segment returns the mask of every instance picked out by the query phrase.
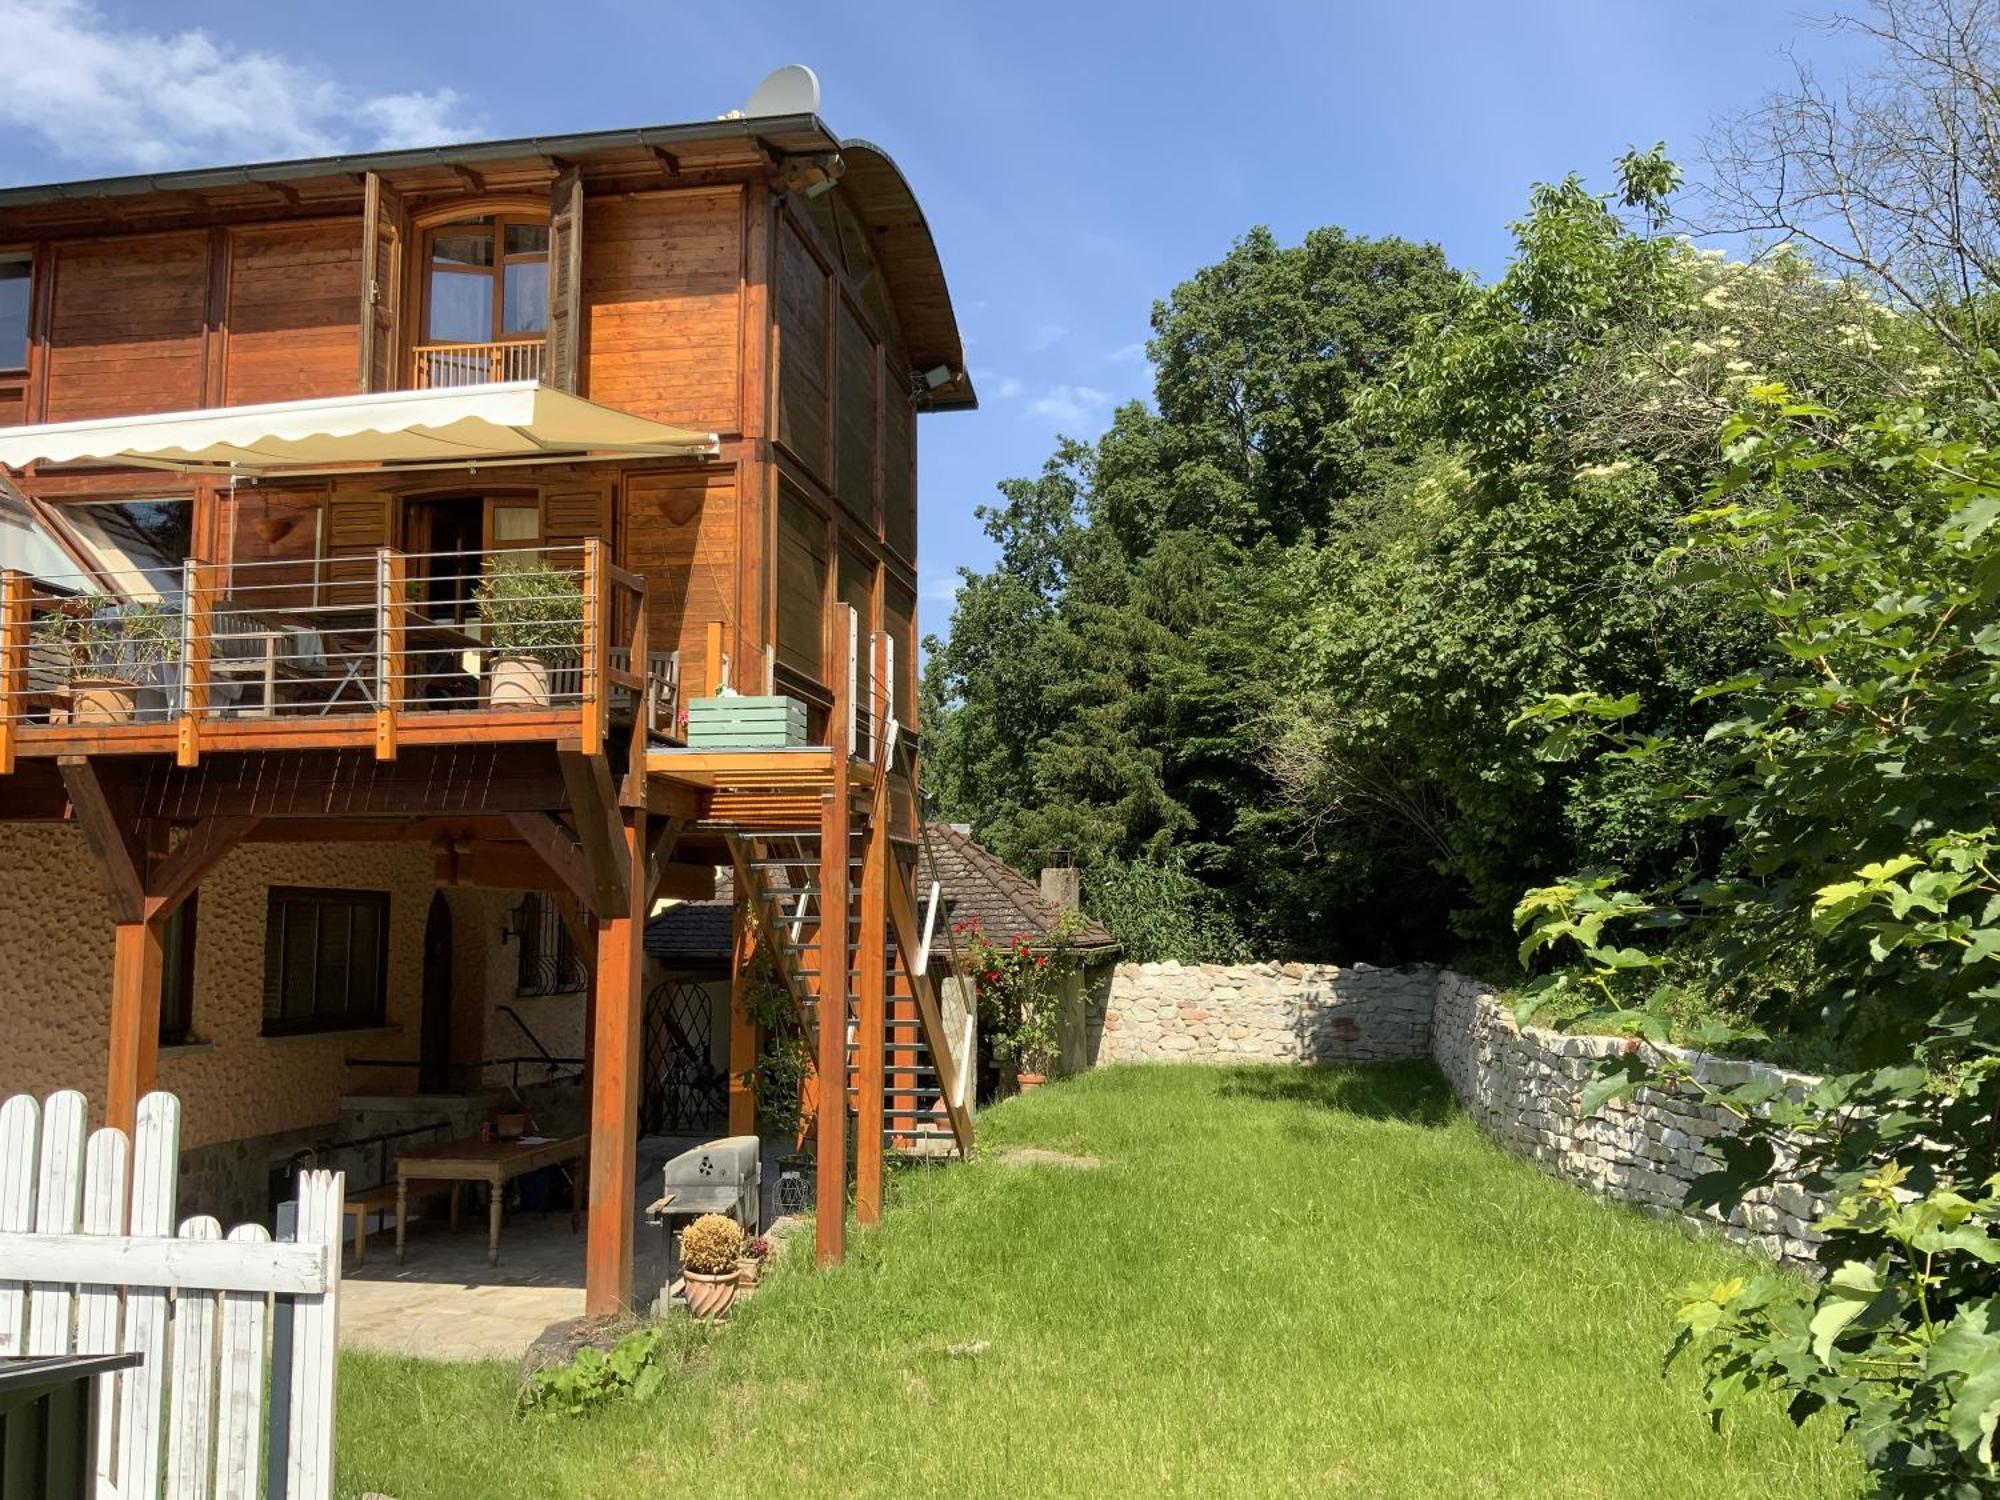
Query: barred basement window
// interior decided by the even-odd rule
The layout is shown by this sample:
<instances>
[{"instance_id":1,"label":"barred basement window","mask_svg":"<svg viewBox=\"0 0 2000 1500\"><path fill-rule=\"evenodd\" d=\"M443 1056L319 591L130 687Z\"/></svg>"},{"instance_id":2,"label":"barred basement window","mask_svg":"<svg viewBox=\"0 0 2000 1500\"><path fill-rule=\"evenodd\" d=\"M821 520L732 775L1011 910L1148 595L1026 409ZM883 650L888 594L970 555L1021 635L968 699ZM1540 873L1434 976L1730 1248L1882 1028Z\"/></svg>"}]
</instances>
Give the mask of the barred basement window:
<instances>
[{"instance_id":1,"label":"barred basement window","mask_svg":"<svg viewBox=\"0 0 2000 1500\"><path fill-rule=\"evenodd\" d=\"M268 894L264 998L264 1034L281 1035L382 1025L386 1014L389 894L377 891L272 887Z\"/></svg>"},{"instance_id":2,"label":"barred basement window","mask_svg":"<svg viewBox=\"0 0 2000 1500\"><path fill-rule=\"evenodd\" d=\"M520 941L517 969L517 996L530 997L582 992L587 986L587 974L553 897L543 892L527 892L515 913L515 931Z\"/></svg>"}]
</instances>

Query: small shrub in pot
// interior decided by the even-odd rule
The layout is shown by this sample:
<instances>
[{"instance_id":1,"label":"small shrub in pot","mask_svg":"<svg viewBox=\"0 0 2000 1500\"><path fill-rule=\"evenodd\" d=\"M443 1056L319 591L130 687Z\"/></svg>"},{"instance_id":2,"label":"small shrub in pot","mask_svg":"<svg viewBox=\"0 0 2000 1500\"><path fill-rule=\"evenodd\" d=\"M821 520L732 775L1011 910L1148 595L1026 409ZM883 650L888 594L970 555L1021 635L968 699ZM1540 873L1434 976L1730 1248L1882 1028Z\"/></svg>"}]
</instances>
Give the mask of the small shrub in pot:
<instances>
[{"instance_id":1,"label":"small shrub in pot","mask_svg":"<svg viewBox=\"0 0 2000 1500\"><path fill-rule=\"evenodd\" d=\"M725 1317L738 1288L738 1262L744 1250L745 1235L737 1222L717 1213L698 1217L680 1233L679 1242L685 1288L690 1312L698 1319L714 1321Z\"/></svg>"},{"instance_id":2,"label":"small shrub in pot","mask_svg":"<svg viewBox=\"0 0 2000 1500\"><path fill-rule=\"evenodd\" d=\"M583 636L585 601L580 581L570 570L549 565L532 553L518 558L493 558L473 591L480 619L488 625L491 650L489 699L494 707L547 707L551 700L551 667L578 660Z\"/></svg>"}]
</instances>

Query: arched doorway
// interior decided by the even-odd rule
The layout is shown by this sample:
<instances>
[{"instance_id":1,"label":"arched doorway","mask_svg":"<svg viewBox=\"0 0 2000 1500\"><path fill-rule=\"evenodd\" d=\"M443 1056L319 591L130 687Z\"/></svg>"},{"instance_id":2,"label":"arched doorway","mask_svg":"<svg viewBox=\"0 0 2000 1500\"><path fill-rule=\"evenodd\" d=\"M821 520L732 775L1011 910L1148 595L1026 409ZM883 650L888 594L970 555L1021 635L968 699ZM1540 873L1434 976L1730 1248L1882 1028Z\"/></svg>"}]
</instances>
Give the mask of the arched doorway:
<instances>
[{"instance_id":1,"label":"arched doorway","mask_svg":"<svg viewBox=\"0 0 2000 1500\"><path fill-rule=\"evenodd\" d=\"M452 968L452 923L450 909L441 892L435 892L425 922L420 1030L419 1091L426 1093L443 1093L451 1090L453 973Z\"/></svg>"}]
</instances>

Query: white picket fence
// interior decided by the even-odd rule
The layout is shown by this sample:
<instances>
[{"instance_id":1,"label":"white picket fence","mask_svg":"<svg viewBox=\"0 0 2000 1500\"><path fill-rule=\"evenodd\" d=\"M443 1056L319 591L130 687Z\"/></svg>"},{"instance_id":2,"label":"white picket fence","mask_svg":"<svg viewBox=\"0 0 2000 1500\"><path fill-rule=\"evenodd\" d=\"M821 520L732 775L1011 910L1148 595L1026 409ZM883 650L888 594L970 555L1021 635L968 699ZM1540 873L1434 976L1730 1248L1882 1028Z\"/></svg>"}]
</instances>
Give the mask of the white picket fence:
<instances>
[{"instance_id":1,"label":"white picket fence","mask_svg":"<svg viewBox=\"0 0 2000 1500\"><path fill-rule=\"evenodd\" d=\"M62 1090L45 1102L20 1094L0 1105L0 1355L140 1353L136 1368L99 1379L95 1407L95 1496L104 1500L328 1500L332 1494L335 1355L343 1192L342 1174L313 1170L299 1179L296 1241L275 1243L260 1225L242 1225L224 1237L216 1219L200 1215L175 1225L181 1106L170 1093L150 1093L139 1105L134 1142L109 1127L85 1135L87 1104L81 1093Z\"/></svg>"}]
</instances>

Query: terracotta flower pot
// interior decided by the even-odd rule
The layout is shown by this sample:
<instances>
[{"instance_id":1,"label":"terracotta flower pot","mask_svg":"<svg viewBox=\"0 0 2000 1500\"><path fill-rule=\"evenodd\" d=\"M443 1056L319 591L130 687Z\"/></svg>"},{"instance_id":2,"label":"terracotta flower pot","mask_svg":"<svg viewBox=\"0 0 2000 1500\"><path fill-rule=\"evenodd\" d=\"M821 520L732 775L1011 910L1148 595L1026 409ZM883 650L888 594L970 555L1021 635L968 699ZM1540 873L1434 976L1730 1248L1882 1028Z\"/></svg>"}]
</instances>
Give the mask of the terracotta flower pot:
<instances>
[{"instance_id":1,"label":"terracotta flower pot","mask_svg":"<svg viewBox=\"0 0 2000 1500\"><path fill-rule=\"evenodd\" d=\"M119 679L77 677L71 683L72 723L124 723L132 720L136 712L137 689L134 684Z\"/></svg>"},{"instance_id":2,"label":"terracotta flower pot","mask_svg":"<svg viewBox=\"0 0 2000 1500\"><path fill-rule=\"evenodd\" d=\"M496 1133L501 1140L509 1140L516 1139L526 1133L529 1125L529 1116L519 1112L502 1112L497 1116Z\"/></svg>"},{"instance_id":3,"label":"terracotta flower pot","mask_svg":"<svg viewBox=\"0 0 2000 1500\"><path fill-rule=\"evenodd\" d=\"M739 1292L738 1272L734 1270L720 1275L712 1275L683 1270L685 1292L690 1314L701 1321L720 1321L726 1318L730 1306Z\"/></svg>"},{"instance_id":4,"label":"terracotta flower pot","mask_svg":"<svg viewBox=\"0 0 2000 1500\"><path fill-rule=\"evenodd\" d=\"M1041 1073L1022 1072L1017 1074L1017 1083L1021 1093L1033 1092L1043 1086L1047 1080L1045 1075Z\"/></svg>"},{"instance_id":5,"label":"terracotta flower pot","mask_svg":"<svg viewBox=\"0 0 2000 1500\"><path fill-rule=\"evenodd\" d=\"M541 708L549 706L551 699L551 671L548 663L536 657L496 655L491 662L489 698L490 706L496 708Z\"/></svg>"},{"instance_id":6,"label":"terracotta flower pot","mask_svg":"<svg viewBox=\"0 0 2000 1500\"><path fill-rule=\"evenodd\" d=\"M739 1287L746 1290L755 1287L759 1282L761 1271L761 1262L757 1257L745 1255L737 1260L737 1275Z\"/></svg>"}]
</instances>

